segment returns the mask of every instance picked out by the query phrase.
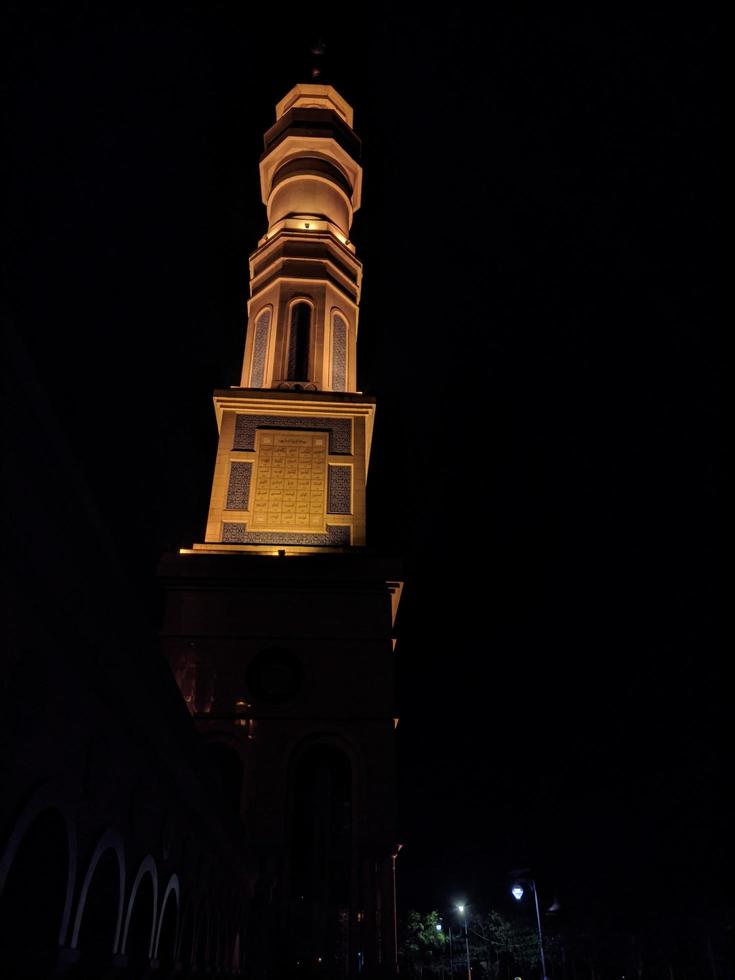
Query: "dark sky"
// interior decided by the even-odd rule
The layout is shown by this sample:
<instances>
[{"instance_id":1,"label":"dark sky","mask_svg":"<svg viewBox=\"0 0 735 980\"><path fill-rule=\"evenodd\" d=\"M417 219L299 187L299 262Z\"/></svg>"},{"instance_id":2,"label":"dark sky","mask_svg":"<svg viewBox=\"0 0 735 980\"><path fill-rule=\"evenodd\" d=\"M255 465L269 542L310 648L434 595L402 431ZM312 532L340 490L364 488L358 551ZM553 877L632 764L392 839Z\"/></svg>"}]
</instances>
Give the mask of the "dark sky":
<instances>
[{"instance_id":1,"label":"dark sky","mask_svg":"<svg viewBox=\"0 0 735 980\"><path fill-rule=\"evenodd\" d=\"M365 194L352 233L365 268L358 357L361 387L379 398L368 504L370 544L404 557L407 585L399 625L401 821L401 899L406 904L440 907L456 897L500 903L509 867L532 864L546 892L573 906L595 901L623 916L701 913L720 900L718 880L732 817L723 799L725 689L716 644L718 351L715 325L715 121L712 24L673 10L534 14L499 8L480 24L463 5L449 5L440 18L368 5L358 26L345 22L345 7L321 6L318 20L279 9L259 24L246 4L205 3L167 10L163 5L15 3L6 30L6 311L24 340L110 529L131 582L152 610L157 556L203 537L216 437L211 390L238 383L244 340L248 256L265 228L256 165L275 104L295 82L308 80L312 38L328 42L325 75L355 107L355 127L364 142Z\"/></svg>"}]
</instances>

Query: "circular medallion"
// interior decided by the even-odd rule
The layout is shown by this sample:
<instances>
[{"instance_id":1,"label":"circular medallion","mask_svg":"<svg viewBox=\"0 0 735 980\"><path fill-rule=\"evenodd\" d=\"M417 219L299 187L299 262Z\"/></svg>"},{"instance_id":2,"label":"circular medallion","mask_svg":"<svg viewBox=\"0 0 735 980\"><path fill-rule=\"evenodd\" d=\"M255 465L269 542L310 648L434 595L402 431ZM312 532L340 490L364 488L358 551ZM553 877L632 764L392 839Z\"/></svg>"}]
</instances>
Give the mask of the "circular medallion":
<instances>
[{"instance_id":1,"label":"circular medallion","mask_svg":"<svg viewBox=\"0 0 735 980\"><path fill-rule=\"evenodd\" d=\"M282 703L291 699L300 691L303 683L303 668L299 660L288 650L281 648L270 648L259 653L248 666L246 680L254 701L272 704Z\"/></svg>"}]
</instances>

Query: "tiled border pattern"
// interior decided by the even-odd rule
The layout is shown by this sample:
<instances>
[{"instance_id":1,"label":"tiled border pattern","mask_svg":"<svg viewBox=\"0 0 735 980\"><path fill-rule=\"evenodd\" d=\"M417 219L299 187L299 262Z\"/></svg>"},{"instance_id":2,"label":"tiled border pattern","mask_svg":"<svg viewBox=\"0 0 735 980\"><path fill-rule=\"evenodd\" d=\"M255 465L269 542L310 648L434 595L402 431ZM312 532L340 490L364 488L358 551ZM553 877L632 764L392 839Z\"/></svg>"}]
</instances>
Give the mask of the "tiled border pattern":
<instances>
[{"instance_id":1,"label":"tiled border pattern","mask_svg":"<svg viewBox=\"0 0 735 980\"><path fill-rule=\"evenodd\" d=\"M224 522L222 526L222 543L245 543L246 526L244 523Z\"/></svg>"},{"instance_id":2,"label":"tiled border pattern","mask_svg":"<svg viewBox=\"0 0 735 980\"><path fill-rule=\"evenodd\" d=\"M232 462L231 466L227 497L225 509L230 510L247 510L248 507L252 473L252 462Z\"/></svg>"},{"instance_id":3,"label":"tiled border pattern","mask_svg":"<svg viewBox=\"0 0 735 980\"><path fill-rule=\"evenodd\" d=\"M265 309L256 320L253 348L251 379L251 387L257 388L263 386L271 316L271 309Z\"/></svg>"},{"instance_id":4,"label":"tiled border pattern","mask_svg":"<svg viewBox=\"0 0 735 980\"><path fill-rule=\"evenodd\" d=\"M267 531L257 532L251 532L247 530L247 525L243 523L223 522L222 543L243 543L252 544L293 545L316 546L320 545L337 546L350 546L350 526L327 525L327 533L308 533Z\"/></svg>"},{"instance_id":5,"label":"tiled border pattern","mask_svg":"<svg viewBox=\"0 0 735 980\"><path fill-rule=\"evenodd\" d=\"M352 466L340 466L329 465L328 470L328 505L327 512L331 514L350 515L351 511Z\"/></svg>"},{"instance_id":6,"label":"tiled border pattern","mask_svg":"<svg viewBox=\"0 0 735 980\"><path fill-rule=\"evenodd\" d=\"M332 388L336 391L346 391L347 340L347 323L341 315L335 314L333 318L332 343Z\"/></svg>"}]
</instances>

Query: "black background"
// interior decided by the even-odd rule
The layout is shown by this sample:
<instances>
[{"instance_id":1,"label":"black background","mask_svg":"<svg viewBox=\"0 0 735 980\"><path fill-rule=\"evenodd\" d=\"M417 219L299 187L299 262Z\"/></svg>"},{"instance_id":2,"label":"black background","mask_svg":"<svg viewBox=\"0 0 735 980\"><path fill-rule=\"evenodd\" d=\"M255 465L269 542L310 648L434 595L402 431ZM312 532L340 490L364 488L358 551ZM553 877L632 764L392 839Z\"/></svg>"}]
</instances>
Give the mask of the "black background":
<instances>
[{"instance_id":1,"label":"black background","mask_svg":"<svg viewBox=\"0 0 735 980\"><path fill-rule=\"evenodd\" d=\"M317 63L355 109L355 127L364 144L364 200L351 234L365 267L359 348L360 387L379 399L368 495L369 541L374 549L404 556L407 587L398 624L401 907L444 908L455 899L502 906L510 867L533 866L546 901L633 922L710 917L724 902L721 876L732 815L724 799L723 725L727 695L716 650L716 491L717 351L713 319L715 208L713 29L704 15L595 9L581 15L496 8L479 20L459 4L436 16L372 5L361 10L321 6L317 15L276 7L256 19L248 5L210 3L183 7L21 3L11 6L6 37L6 314L28 349L120 552L129 579L156 621L155 567L161 552L202 540L216 440L210 391L239 382L245 331L249 255L266 228L256 165L276 102ZM314 59L308 47L322 36L327 56ZM24 422L22 406L10 406L13 424Z\"/></svg>"}]
</instances>

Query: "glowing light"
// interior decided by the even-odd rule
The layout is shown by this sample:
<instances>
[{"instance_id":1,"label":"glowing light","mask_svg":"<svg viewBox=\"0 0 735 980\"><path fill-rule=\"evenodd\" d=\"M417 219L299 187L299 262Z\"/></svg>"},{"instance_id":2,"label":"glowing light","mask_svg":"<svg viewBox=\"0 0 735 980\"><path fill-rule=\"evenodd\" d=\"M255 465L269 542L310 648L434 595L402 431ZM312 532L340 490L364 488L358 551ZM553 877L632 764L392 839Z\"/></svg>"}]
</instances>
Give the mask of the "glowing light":
<instances>
[{"instance_id":1,"label":"glowing light","mask_svg":"<svg viewBox=\"0 0 735 980\"><path fill-rule=\"evenodd\" d=\"M465 907L464 904L457 904L457 910L461 913L459 914L464 914Z\"/></svg>"},{"instance_id":2,"label":"glowing light","mask_svg":"<svg viewBox=\"0 0 735 980\"><path fill-rule=\"evenodd\" d=\"M511 893L516 901L520 901L524 894L524 888L520 884L516 884L511 890Z\"/></svg>"},{"instance_id":3,"label":"glowing light","mask_svg":"<svg viewBox=\"0 0 735 980\"><path fill-rule=\"evenodd\" d=\"M435 926L436 931L441 932L442 930L442 924L440 923L436 923Z\"/></svg>"}]
</instances>

